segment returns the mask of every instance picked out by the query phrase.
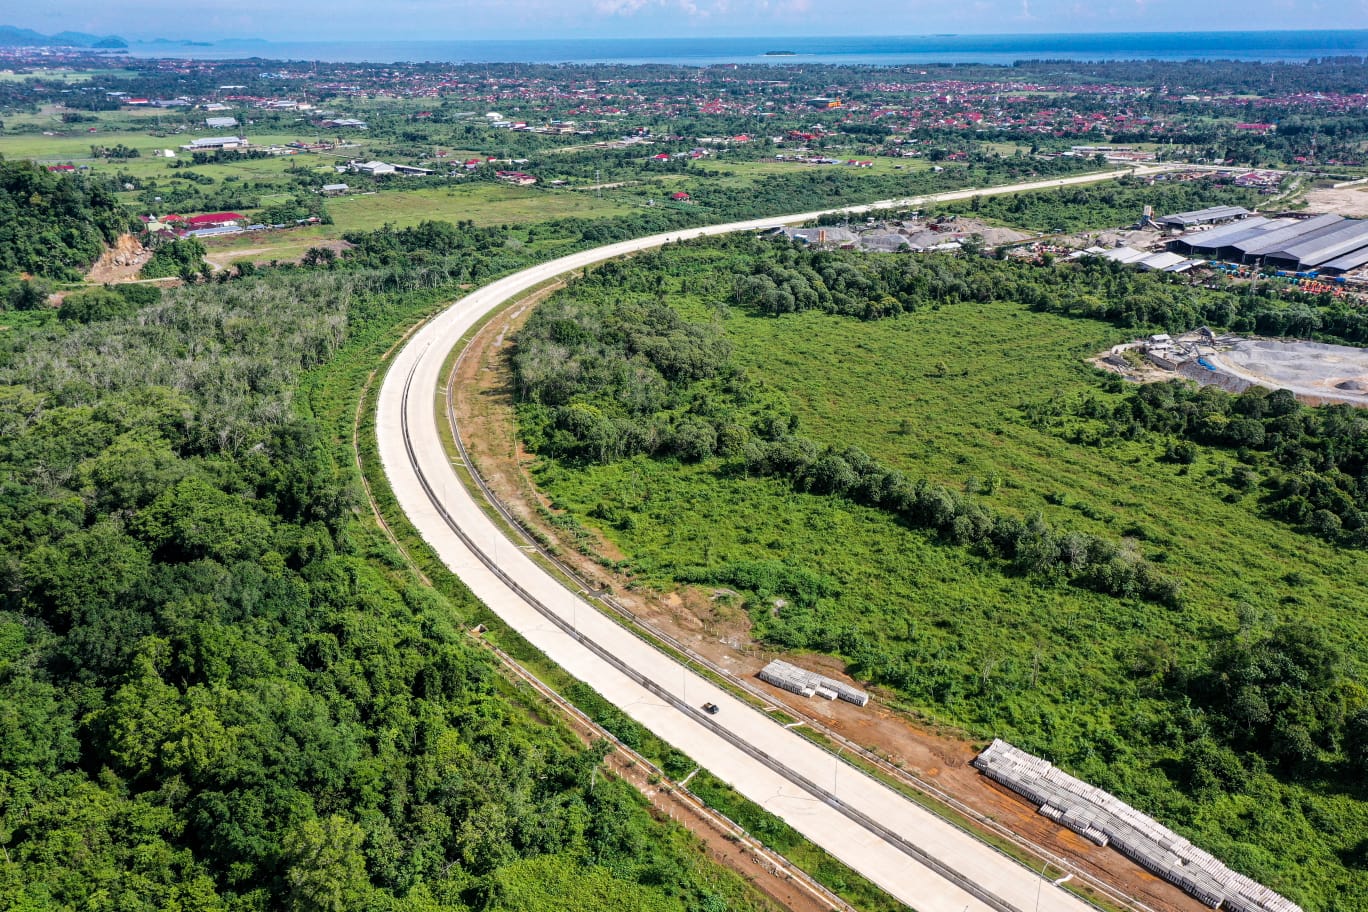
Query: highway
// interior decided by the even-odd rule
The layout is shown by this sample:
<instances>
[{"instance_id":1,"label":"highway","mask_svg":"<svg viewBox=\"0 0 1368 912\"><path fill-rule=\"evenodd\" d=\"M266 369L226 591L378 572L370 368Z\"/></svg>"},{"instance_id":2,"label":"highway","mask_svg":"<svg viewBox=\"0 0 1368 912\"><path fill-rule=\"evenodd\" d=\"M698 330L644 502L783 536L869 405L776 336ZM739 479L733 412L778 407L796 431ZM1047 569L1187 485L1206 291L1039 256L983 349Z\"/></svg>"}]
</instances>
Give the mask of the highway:
<instances>
[{"instance_id":1,"label":"highway","mask_svg":"<svg viewBox=\"0 0 1368 912\"><path fill-rule=\"evenodd\" d=\"M586 603L506 537L459 478L442 445L438 421L445 420L443 364L466 331L499 306L547 280L606 259L660 246L666 242L813 220L821 211L671 232L605 246L534 266L470 293L415 332L390 365L380 391L376 423L381 462L398 503L423 538L484 604L569 674L591 686L621 710L898 899L921 912L1084 912L1088 903L929 812L891 788L862 773L698 675ZM1101 175L1088 175L849 207L834 211L851 212L1093 182L1126 173L1152 173L1157 167ZM700 710L705 701L719 705L715 717Z\"/></svg>"}]
</instances>

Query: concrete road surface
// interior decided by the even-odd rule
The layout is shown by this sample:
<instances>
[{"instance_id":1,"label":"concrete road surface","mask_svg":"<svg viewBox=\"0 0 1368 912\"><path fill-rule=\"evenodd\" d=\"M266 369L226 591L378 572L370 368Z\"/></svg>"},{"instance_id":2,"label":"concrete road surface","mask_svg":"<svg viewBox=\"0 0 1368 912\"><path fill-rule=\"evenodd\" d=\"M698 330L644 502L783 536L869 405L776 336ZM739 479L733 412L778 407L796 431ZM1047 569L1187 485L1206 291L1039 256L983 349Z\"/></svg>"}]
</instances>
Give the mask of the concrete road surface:
<instances>
[{"instance_id":1,"label":"concrete road surface","mask_svg":"<svg viewBox=\"0 0 1368 912\"><path fill-rule=\"evenodd\" d=\"M568 271L670 241L810 220L823 213L815 212L672 232L602 247L529 268L467 295L416 333L396 357L382 386L376 424L382 463L401 508L438 555L488 607L567 672L587 684L640 723L904 903L922 912L1078 912L1090 908L1085 902L953 826L710 683L579 599L505 536L458 479L444 451L438 431L442 363L464 333L484 315L525 290ZM845 208L853 211L1084 183L1112 176L1088 175ZM700 711L705 701L718 704L716 716Z\"/></svg>"}]
</instances>

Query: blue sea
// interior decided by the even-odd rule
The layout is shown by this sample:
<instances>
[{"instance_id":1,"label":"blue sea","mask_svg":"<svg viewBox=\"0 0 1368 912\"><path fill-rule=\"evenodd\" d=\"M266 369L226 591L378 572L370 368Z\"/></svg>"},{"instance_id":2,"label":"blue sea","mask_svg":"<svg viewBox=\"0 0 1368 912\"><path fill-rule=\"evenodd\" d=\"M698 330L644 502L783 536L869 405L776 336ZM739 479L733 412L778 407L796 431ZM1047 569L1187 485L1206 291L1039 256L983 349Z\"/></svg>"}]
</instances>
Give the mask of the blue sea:
<instances>
[{"instance_id":1,"label":"blue sea","mask_svg":"<svg viewBox=\"0 0 1368 912\"><path fill-rule=\"evenodd\" d=\"M128 51L132 56L229 60L252 58L319 62L578 63L659 63L698 66L725 64L809 64L898 65L929 63L1009 64L1022 60L1055 59L1080 60L1197 60L1300 61L1321 57L1368 56L1368 30L1304 31L921 36L492 40L359 42L296 42L228 41L199 46L161 42L133 44ZM774 57L774 51L794 52Z\"/></svg>"}]
</instances>

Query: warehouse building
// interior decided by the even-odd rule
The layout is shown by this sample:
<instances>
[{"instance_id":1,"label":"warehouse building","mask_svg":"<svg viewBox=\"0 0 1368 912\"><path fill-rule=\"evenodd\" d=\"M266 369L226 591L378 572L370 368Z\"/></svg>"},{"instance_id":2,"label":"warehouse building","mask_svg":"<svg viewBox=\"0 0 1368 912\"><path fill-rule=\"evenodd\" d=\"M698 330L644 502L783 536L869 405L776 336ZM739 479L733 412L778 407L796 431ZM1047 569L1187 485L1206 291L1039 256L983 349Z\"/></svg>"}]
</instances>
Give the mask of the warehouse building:
<instances>
[{"instance_id":1,"label":"warehouse building","mask_svg":"<svg viewBox=\"0 0 1368 912\"><path fill-rule=\"evenodd\" d=\"M1126 265L1133 265L1146 271L1184 272L1201 262L1189 259L1175 252L1167 252L1153 253L1128 247L1119 247L1110 249L1090 248L1082 252L1087 255L1096 255L1108 260Z\"/></svg>"},{"instance_id":2,"label":"warehouse building","mask_svg":"<svg viewBox=\"0 0 1368 912\"><path fill-rule=\"evenodd\" d=\"M1342 216L1327 214L1298 221L1294 225L1233 246L1240 251L1239 261L1252 264L1261 262L1266 254L1293 245L1320 238L1329 233L1345 220Z\"/></svg>"},{"instance_id":3,"label":"warehouse building","mask_svg":"<svg viewBox=\"0 0 1368 912\"><path fill-rule=\"evenodd\" d=\"M246 138L235 136L222 136L193 139L190 143L181 146L181 150L192 151L239 151L248 149L250 145Z\"/></svg>"},{"instance_id":4,"label":"warehouse building","mask_svg":"<svg viewBox=\"0 0 1368 912\"><path fill-rule=\"evenodd\" d=\"M1320 272L1330 275L1340 275L1368 265L1368 246L1354 252L1332 260L1319 267Z\"/></svg>"},{"instance_id":5,"label":"warehouse building","mask_svg":"<svg viewBox=\"0 0 1368 912\"><path fill-rule=\"evenodd\" d=\"M1156 224L1169 228L1187 230L1198 226L1222 224L1239 219L1244 219L1254 213L1244 207L1224 205L1163 216L1154 220Z\"/></svg>"},{"instance_id":6,"label":"warehouse building","mask_svg":"<svg viewBox=\"0 0 1368 912\"><path fill-rule=\"evenodd\" d=\"M1264 265L1277 269L1296 271L1315 269L1337 259L1368 247L1368 220L1357 220L1345 219L1326 230L1319 231L1263 253Z\"/></svg>"},{"instance_id":7,"label":"warehouse building","mask_svg":"<svg viewBox=\"0 0 1368 912\"><path fill-rule=\"evenodd\" d=\"M1170 242L1169 249L1173 252L1229 262L1265 266L1269 268L1294 272L1322 270L1336 275L1368 264L1368 256L1360 255L1368 250L1368 220L1347 219L1332 213L1304 219L1269 219L1255 217L1215 229L1192 231Z\"/></svg>"},{"instance_id":8,"label":"warehouse building","mask_svg":"<svg viewBox=\"0 0 1368 912\"><path fill-rule=\"evenodd\" d=\"M868 693L838 681L780 660L774 660L764 667L757 675L764 681L782 689L808 697L815 696L830 700L839 699L864 707L869 701Z\"/></svg>"},{"instance_id":9,"label":"warehouse building","mask_svg":"<svg viewBox=\"0 0 1368 912\"><path fill-rule=\"evenodd\" d=\"M1225 243L1256 236L1261 233L1294 224L1292 219L1271 220L1261 217L1253 217L1234 224L1210 230L1191 232L1170 242L1170 247L1176 252L1192 255L1215 257Z\"/></svg>"},{"instance_id":10,"label":"warehouse building","mask_svg":"<svg viewBox=\"0 0 1368 912\"><path fill-rule=\"evenodd\" d=\"M997 738L972 762L981 772L1037 805L1040 813L1098 845L1110 845L1156 875L1177 886L1214 909L1225 909L1231 912L1302 912L1300 907L1270 889L1233 870L1167 828L1108 793L1059 770L1045 760L1025 752Z\"/></svg>"}]
</instances>

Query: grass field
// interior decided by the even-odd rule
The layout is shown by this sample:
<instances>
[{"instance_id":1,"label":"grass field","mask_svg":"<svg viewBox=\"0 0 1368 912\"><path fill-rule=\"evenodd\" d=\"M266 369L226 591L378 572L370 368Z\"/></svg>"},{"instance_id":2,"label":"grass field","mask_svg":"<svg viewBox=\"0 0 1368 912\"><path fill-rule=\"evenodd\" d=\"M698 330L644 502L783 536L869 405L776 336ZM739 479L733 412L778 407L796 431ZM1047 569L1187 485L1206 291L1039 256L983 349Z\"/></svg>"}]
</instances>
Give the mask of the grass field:
<instances>
[{"instance_id":1,"label":"grass field","mask_svg":"<svg viewBox=\"0 0 1368 912\"><path fill-rule=\"evenodd\" d=\"M1314 908L1368 909L1368 873L1361 861L1368 832L1368 798L1334 785L1300 786L1251 766L1242 789L1194 798L1177 785L1187 721L1152 669L1200 666L1212 644L1238 627L1237 615L1317 627L1342 653L1360 682L1368 648L1368 579L1356 554L1259 517L1253 493L1236 497L1224 480L1233 458L1206 448L1187 468L1159 460L1164 441L1148 438L1093 447L1070 442L1070 429L1083 419L1032 420L1088 396L1119 397L1083 359L1121 337L1108 325L1035 313L1010 304L961 304L867 323L812 311L770 319L732 311L722 322L740 363L786 395L801 420L800 433L836 447L854 445L912 475L963 489L996 489L979 497L990 509L1131 543L1145 557L1185 582L1181 609L1103 596L1058 582L1012 575L999 563L842 500L794 492L785 480L728 476L715 462L689 465L640 458L601 467L540 461L533 470L543 490L584 525L599 528L626 556L639 584L671 589L689 568L772 561L826 578L836 594L805 604L748 603L750 618L777 641L805 642L837 654L884 655L908 707L968 729L976 737L1005 736L1138 803L1226 859ZM676 294L671 302L693 321L717 319L714 303Z\"/></svg>"},{"instance_id":2,"label":"grass field","mask_svg":"<svg viewBox=\"0 0 1368 912\"><path fill-rule=\"evenodd\" d=\"M400 226L413 225L425 220L471 220L480 225L519 224L568 217L599 218L628 212L627 207L608 198L600 199L593 195L489 183L473 183L468 185L335 198L327 204L339 231L374 229L388 222Z\"/></svg>"},{"instance_id":3,"label":"grass field","mask_svg":"<svg viewBox=\"0 0 1368 912\"><path fill-rule=\"evenodd\" d=\"M843 161L853 159L872 162L871 167L858 169L842 164L816 165L793 161L779 161L771 159L748 161L709 160L702 164L703 169L719 172L723 175L750 182L771 174L788 174L806 170L850 170L862 174L886 174L901 171L907 172L924 171L931 167L931 163L923 159L896 159L842 151L820 154ZM795 154L790 151L784 154Z\"/></svg>"},{"instance_id":4,"label":"grass field","mask_svg":"<svg viewBox=\"0 0 1368 912\"><path fill-rule=\"evenodd\" d=\"M597 195L483 182L448 185L416 178L373 192L360 192L328 199L327 206L335 224L313 228L212 240L208 245L215 261L294 259L319 242L340 239L345 232L378 228L386 224L404 228L427 220L472 221L480 225L526 224L563 218L604 218L632 211L640 203L628 194ZM27 158L46 163L70 162L103 172L125 174L146 185L150 180L165 188L180 185L176 178L186 172L171 165L178 161L152 156L163 149L175 149L182 160L186 155L177 148L203 132L152 136L145 130L105 130L101 123L99 132L87 133L82 125L61 125L67 135L52 136L18 133L0 135L0 155L12 159ZM239 160L192 166L193 173L213 180L216 187L237 183L259 197L263 206L287 200L299 189L291 182L299 171L311 173L319 184L348 179L333 172L333 165L347 157L371 157L375 153L363 137L356 146L336 156L310 154ZM91 159L90 146L124 144L143 153L135 159ZM295 133L246 133L255 145L264 146L313 137L312 128ZM144 208L141 191L120 192L121 201L138 211ZM458 151L451 154L453 161L472 154Z\"/></svg>"},{"instance_id":5,"label":"grass field","mask_svg":"<svg viewBox=\"0 0 1368 912\"><path fill-rule=\"evenodd\" d=\"M28 80L69 83L89 81L97 81L103 79L119 79L130 78L137 75L135 71L127 69L77 70L62 68L43 68L20 73L9 70L0 70L0 82L16 82Z\"/></svg>"},{"instance_id":6,"label":"grass field","mask_svg":"<svg viewBox=\"0 0 1368 912\"><path fill-rule=\"evenodd\" d=\"M388 223L403 228L428 220L472 221L479 225L522 225L568 217L604 218L630 211L631 206L609 198L600 199L590 195L486 183L403 191L396 190L331 198L326 202L335 224L272 232L254 233L204 239L211 261L225 266L242 259L262 262L297 259L313 246L340 239L348 232L376 229Z\"/></svg>"}]
</instances>

